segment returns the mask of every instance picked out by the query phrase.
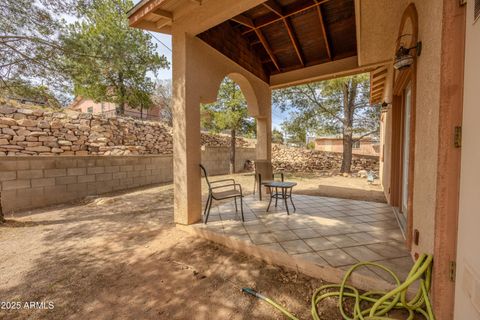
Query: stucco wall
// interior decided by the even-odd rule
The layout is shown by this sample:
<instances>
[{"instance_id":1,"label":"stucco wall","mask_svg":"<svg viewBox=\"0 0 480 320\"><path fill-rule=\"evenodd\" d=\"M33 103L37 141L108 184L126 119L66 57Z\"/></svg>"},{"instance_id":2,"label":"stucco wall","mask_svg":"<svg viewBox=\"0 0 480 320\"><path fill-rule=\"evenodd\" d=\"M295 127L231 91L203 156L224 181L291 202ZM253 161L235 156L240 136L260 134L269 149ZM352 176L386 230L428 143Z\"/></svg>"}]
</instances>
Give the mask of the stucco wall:
<instances>
[{"instance_id":1,"label":"stucco wall","mask_svg":"<svg viewBox=\"0 0 480 320\"><path fill-rule=\"evenodd\" d=\"M315 139L315 150L330 152L335 152L339 153L343 152L343 139ZM379 156L379 144L369 141L361 140L359 148L353 148L351 153L358 155L366 155Z\"/></svg>"},{"instance_id":2,"label":"stucco wall","mask_svg":"<svg viewBox=\"0 0 480 320\"><path fill-rule=\"evenodd\" d=\"M83 99L77 103L73 109L84 113L88 113L91 106L91 114L105 114L111 117L116 117L116 105L112 103L106 102L101 103L88 99ZM149 119L153 119L160 120L160 107L153 107L140 113L140 110L131 108L127 106L125 108L124 115L137 118Z\"/></svg>"},{"instance_id":3,"label":"stucco wall","mask_svg":"<svg viewBox=\"0 0 480 320\"><path fill-rule=\"evenodd\" d=\"M434 245L434 227L436 203L436 195L438 140L438 127L440 95L441 36L442 32L442 2L434 0L418 0L413 2L418 12L419 32L418 38L423 44L422 52L417 61L417 78L415 152L413 202L413 229L420 230L420 241L418 246L412 245L412 252L422 252L433 253ZM391 160L392 119L391 110L383 116L382 141L383 145L382 182L387 199L390 200ZM391 42L396 40L402 14L409 3L402 1L403 5L400 10L400 14L394 14L389 19L395 26L395 38L388 39L385 48L392 49ZM367 1L363 1L362 8L366 5ZM393 59L394 54L393 50L390 55ZM374 50L373 46L368 50ZM385 97L387 102L389 97Z\"/></svg>"},{"instance_id":4,"label":"stucco wall","mask_svg":"<svg viewBox=\"0 0 480 320\"><path fill-rule=\"evenodd\" d=\"M480 96L479 84L480 80L480 36L480 20L473 24L473 1L467 1L466 45L463 119L462 140L462 154L460 191L457 261L457 270L455 310L455 319L459 320L466 319L480 319L480 258L478 246L480 242L480 234L478 230L480 223L480 216L478 206L478 202L480 198L480 171L479 167L480 159L480 151L478 139L478 119L480 119L480 110L479 106ZM476 300L476 308L471 301Z\"/></svg>"},{"instance_id":5,"label":"stucco wall","mask_svg":"<svg viewBox=\"0 0 480 320\"><path fill-rule=\"evenodd\" d=\"M441 34L442 36L442 18L443 2L435 0L415 0L414 2L417 8L419 21L419 33L418 38L423 44L422 52L417 61L417 85L416 118L415 150L413 212L413 228L420 230L420 241L418 246L412 245L412 251L422 253L422 252L433 253L434 243L434 228L436 201L437 162L438 144L438 127L440 96Z\"/></svg>"}]
</instances>

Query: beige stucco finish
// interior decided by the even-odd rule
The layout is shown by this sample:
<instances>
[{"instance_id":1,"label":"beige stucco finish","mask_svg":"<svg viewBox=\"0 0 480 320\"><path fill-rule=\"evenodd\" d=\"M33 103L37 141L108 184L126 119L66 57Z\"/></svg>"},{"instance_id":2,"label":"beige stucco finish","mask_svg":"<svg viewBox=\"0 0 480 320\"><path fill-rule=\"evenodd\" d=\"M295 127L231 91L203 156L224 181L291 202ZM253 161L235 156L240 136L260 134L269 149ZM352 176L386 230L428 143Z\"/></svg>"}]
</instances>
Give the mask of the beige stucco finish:
<instances>
[{"instance_id":1,"label":"beige stucco finish","mask_svg":"<svg viewBox=\"0 0 480 320\"><path fill-rule=\"evenodd\" d=\"M423 47L421 55L417 60L417 79L415 153L413 203L413 228L420 231L420 240L418 245L412 245L412 253L433 253L434 245L434 223L435 219L437 168L438 134L438 121L440 97L440 75L442 12L442 2L433 0L419 0L413 1L418 12L419 31L418 40L422 41ZM398 31L402 14L408 5L408 1L398 1L397 5L402 4L399 10L400 14L394 13L389 18L389 24L395 25L394 37L390 37L377 35L378 31L374 34L378 39L374 45L370 43L365 47L362 40L362 52L358 57L364 61L368 57L361 57L366 52L370 52L379 59L387 58L385 56L376 54L380 49L380 44L390 51L390 56L394 57ZM391 162L391 110L383 116L382 125L383 160L382 167L382 181L387 199L389 199ZM374 1L361 1L363 10L369 10L370 14L384 15L377 10L384 9L382 5L377 9L369 6ZM384 99L387 103L392 101L392 90L393 82L388 77L384 94ZM362 23L373 20L362 17ZM362 25L362 30L370 28ZM386 1L378 1L382 3Z\"/></svg>"},{"instance_id":2,"label":"beige stucco finish","mask_svg":"<svg viewBox=\"0 0 480 320\"><path fill-rule=\"evenodd\" d=\"M174 24L173 33L173 105L174 121L173 125L174 135L174 185L175 189L174 202L175 222L182 224L191 224L201 219L201 180L199 166L201 162L200 151L200 104L213 102L217 99L218 89L221 82L227 75L239 84L246 98L250 115L258 118L258 134L257 159L269 159L270 155L271 115L271 90L267 84L195 37L185 33L183 29L176 29Z\"/></svg>"},{"instance_id":3,"label":"beige stucco finish","mask_svg":"<svg viewBox=\"0 0 480 320\"><path fill-rule=\"evenodd\" d=\"M480 92L479 88L480 78L480 40L480 22L473 23L473 1L467 1L467 8L465 72L464 86L463 126L462 133L462 154L460 186L459 218L457 252L457 273L455 299L455 319L459 320L468 319L480 319L480 257L478 245L480 241L480 211L478 207L480 196L479 182L480 178L480 151L478 139L478 119L480 119ZM476 300L476 306L472 302Z\"/></svg>"}]
</instances>

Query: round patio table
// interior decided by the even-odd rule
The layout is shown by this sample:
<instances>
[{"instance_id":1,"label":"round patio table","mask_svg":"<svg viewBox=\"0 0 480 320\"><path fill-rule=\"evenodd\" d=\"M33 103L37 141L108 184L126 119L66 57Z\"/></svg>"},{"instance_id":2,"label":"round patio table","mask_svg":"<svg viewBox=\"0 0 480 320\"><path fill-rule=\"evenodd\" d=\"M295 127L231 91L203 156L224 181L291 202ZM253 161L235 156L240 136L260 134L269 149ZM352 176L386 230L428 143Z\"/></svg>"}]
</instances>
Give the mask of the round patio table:
<instances>
[{"instance_id":1,"label":"round patio table","mask_svg":"<svg viewBox=\"0 0 480 320\"><path fill-rule=\"evenodd\" d=\"M292 197L292 188L298 184L296 182L276 181L271 181L264 184L265 186L270 188L271 194L270 200L266 211L269 211L272 200L275 198L275 208L277 205L278 199L284 200L285 205L288 216L289 214L289 210L287 201L289 198L295 213L296 208L293 202Z\"/></svg>"}]
</instances>

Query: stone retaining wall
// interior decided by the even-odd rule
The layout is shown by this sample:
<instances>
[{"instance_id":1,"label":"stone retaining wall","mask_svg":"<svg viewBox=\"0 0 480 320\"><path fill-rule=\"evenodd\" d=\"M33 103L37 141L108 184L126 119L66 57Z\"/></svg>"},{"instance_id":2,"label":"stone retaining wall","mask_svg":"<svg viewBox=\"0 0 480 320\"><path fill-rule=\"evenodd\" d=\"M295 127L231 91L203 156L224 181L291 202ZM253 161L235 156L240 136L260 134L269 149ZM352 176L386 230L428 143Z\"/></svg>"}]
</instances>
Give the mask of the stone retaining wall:
<instances>
[{"instance_id":1,"label":"stone retaining wall","mask_svg":"<svg viewBox=\"0 0 480 320\"><path fill-rule=\"evenodd\" d=\"M111 155L172 154L172 128L159 121L147 121L125 117L109 118L103 115L93 115L89 113L82 113L67 109L61 112L40 108L19 108L0 102L0 156L31 156L40 155L44 156L59 155L68 156L77 155L81 156L90 155ZM201 133L201 139L202 145L219 147L226 147L230 145L230 138L226 136ZM245 146L249 143L241 138L237 138L237 146Z\"/></svg>"}]
</instances>

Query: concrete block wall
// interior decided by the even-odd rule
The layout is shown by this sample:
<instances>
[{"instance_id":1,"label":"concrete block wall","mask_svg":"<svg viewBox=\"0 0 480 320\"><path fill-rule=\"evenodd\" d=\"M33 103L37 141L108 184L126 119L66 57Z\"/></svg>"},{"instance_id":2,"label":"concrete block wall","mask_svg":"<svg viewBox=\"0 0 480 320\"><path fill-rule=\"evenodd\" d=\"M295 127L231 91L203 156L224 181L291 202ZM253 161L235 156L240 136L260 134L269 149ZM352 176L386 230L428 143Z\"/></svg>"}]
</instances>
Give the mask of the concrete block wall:
<instances>
[{"instance_id":1,"label":"concrete block wall","mask_svg":"<svg viewBox=\"0 0 480 320\"><path fill-rule=\"evenodd\" d=\"M1 202L4 213L8 213L78 200L90 195L99 195L105 193L172 181L173 177L172 155L161 156L118 156L112 157L100 156L24 157L2 157L0 164L0 190Z\"/></svg>"},{"instance_id":2,"label":"concrete block wall","mask_svg":"<svg viewBox=\"0 0 480 320\"><path fill-rule=\"evenodd\" d=\"M230 167L230 149L225 147L203 147L201 154L201 160L209 175L213 175L228 174ZM241 172L244 168L245 162L248 160L252 161L256 160L256 153L255 148L236 148L236 172Z\"/></svg>"}]
</instances>

